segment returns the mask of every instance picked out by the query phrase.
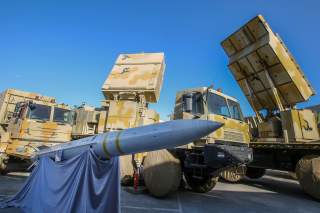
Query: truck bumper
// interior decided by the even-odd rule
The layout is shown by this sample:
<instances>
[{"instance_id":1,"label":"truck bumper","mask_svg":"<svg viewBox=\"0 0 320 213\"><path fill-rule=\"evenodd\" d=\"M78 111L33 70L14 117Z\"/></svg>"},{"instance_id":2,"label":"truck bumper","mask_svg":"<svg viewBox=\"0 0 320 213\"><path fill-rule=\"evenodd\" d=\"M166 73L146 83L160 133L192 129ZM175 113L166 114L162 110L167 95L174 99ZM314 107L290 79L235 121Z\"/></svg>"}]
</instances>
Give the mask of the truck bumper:
<instances>
[{"instance_id":1,"label":"truck bumper","mask_svg":"<svg viewBox=\"0 0 320 213\"><path fill-rule=\"evenodd\" d=\"M204 150L204 161L207 166L213 169L217 169L245 164L250 163L253 159L252 149L247 146L249 145L243 144L232 144L217 143L213 144L209 144L205 145Z\"/></svg>"}]
</instances>

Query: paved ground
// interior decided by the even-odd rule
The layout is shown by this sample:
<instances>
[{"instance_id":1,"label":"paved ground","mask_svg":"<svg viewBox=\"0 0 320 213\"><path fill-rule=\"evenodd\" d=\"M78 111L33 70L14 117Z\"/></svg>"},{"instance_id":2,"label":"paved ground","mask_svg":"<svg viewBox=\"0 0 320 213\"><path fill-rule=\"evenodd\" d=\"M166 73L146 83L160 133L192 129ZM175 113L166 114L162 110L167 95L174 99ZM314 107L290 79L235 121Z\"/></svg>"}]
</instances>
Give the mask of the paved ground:
<instances>
[{"instance_id":1,"label":"paved ground","mask_svg":"<svg viewBox=\"0 0 320 213\"><path fill-rule=\"evenodd\" d=\"M320 212L320 202L313 200L301 191L297 182L293 180L288 179L286 175L277 172L270 174L259 180L244 180L238 184L229 184L221 182L217 184L216 188L208 194L198 194L183 190L165 199L158 199L150 197L146 191L138 194L133 194L130 188L122 188L121 197L122 212L127 213L153 212L160 213L181 212L185 213L210 212L221 212L225 213L232 212L273 212L291 212L289 213L299 212L303 213L310 212ZM20 176L11 176L0 176L0 199L4 199L13 194L19 189L25 178ZM0 209L0 213L7 213L20 212L18 209Z\"/></svg>"}]
</instances>

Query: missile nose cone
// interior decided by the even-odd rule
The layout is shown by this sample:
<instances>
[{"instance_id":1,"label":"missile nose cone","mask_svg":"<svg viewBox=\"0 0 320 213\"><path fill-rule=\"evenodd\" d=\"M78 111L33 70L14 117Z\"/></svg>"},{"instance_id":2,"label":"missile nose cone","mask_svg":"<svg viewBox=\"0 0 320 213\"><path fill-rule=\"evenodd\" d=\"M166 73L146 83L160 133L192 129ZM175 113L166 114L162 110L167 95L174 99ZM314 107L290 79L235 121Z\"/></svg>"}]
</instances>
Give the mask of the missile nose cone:
<instances>
[{"instance_id":1,"label":"missile nose cone","mask_svg":"<svg viewBox=\"0 0 320 213\"><path fill-rule=\"evenodd\" d=\"M206 131L207 134L209 134L213 132L223 126L223 123L215 122L215 121L199 120L202 125L206 127L202 128L205 129L202 131Z\"/></svg>"},{"instance_id":2,"label":"missile nose cone","mask_svg":"<svg viewBox=\"0 0 320 213\"><path fill-rule=\"evenodd\" d=\"M198 138L206 136L218 129L222 126L223 126L223 123L215 122L216 121L200 120L191 120L192 124L192 130L190 130L194 135L194 137L198 137Z\"/></svg>"}]
</instances>

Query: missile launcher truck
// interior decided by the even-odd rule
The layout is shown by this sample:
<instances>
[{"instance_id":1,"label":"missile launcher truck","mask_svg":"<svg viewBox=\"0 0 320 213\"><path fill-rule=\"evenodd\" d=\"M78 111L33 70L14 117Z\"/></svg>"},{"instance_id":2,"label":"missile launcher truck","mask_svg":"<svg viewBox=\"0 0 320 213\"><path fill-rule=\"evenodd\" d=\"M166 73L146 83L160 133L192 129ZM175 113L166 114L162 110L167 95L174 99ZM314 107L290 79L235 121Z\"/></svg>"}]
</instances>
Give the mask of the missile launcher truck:
<instances>
[{"instance_id":1,"label":"missile launcher truck","mask_svg":"<svg viewBox=\"0 0 320 213\"><path fill-rule=\"evenodd\" d=\"M298 109L296 105L301 102L305 102L316 93L304 75L302 70L297 63L279 36L273 32L264 18L260 15L258 15L232 34L222 42L222 46L229 58L229 62L228 66L255 113L255 116L247 118L250 125L250 129L251 137L250 146L253 150L254 160L247 167L246 175L251 178L258 178L263 176L266 169L272 169L295 172L298 180L303 190L315 198L320 199L320 143L319 132L316 113L310 109Z\"/></svg>"},{"instance_id":2,"label":"missile launcher truck","mask_svg":"<svg viewBox=\"0 0 320 213\"><path fill-rule=\"evenodd\" d=\"M44 96L39 94L21 91L13 89L6 89L0 96L0 170L3 174L7 169L8 161L13 163L9 165L14 165L17 159L29 161L33 152L47 147L71 140L72 121L71 110L67 105L56 103L55 98Z\"/></svg>"}]
</instances>

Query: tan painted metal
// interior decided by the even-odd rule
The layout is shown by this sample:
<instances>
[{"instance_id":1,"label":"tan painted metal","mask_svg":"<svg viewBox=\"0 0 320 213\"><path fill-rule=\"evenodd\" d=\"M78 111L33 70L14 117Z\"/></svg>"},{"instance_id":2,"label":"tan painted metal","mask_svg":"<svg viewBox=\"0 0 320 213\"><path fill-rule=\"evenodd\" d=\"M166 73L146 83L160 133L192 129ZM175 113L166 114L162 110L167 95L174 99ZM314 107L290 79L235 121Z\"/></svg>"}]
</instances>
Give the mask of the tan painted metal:
<instances>
[{"instance_id":1,"label":"tan painted metal","mask_svg":"<svg viewBox=\"0 0 320 213\"><path fill-rule=\"evenodd\" d=\"M286 47L278 35L273 32L263 17L260 15L251 20L222 42L222 46L229 57L229 67L242 90L251 104L252 108L258 111L262 109L267 109L272 110L277 108L281 110L279 106L280 102L284 108L291 107L298 103L308 100L315 92L291 54ZM251 95L244 83L246 79L253 94ZM266 71L274 85L270 85L270 82L264 72ZM279 94L277 96L274 91Z\"/></svg>"},{"instance_id":2,"label":"tan painted metal","mask_svg":"<svg viewBox=\"0 0 320 213\"><path fill-rule=\"evenodd\" d=\"M54 98L40 95L40 94L21 91L13 89L9 89L0 94L0 114L2 130L1 133L0 154L4 155L17 157L21 159L29 159L33 152L44 147L48 147L60 143L71 140L71 118L65 116L69 116L71 112L69 106L62 104L56 104ZM39 113L45 113L46 117L44 118L32 116L33 108L38 108L38 107L45 111Z\"/></svg>"},{"instance_id":3,"label":"tan painted metal","mask_svg":"<svg viewBox=\"0 0 320 213\"><path fill-rule=\"evenodd\" d=\"M319 148L320 144L319 129L319 123L317 123L317 116L319 112L319 107L307 109L297 109L295 104L307 101L315 92L299 66L279 36L272 31L270 27L262 16L258 15L251 20L236 31L221 43L222 46L229 58L229 68L240 87L247 98L257 117L247 117L250 126L251 138L250 146L254 151L258 150L257 155L267 156L271 162L254 162L260 169L269 168L274 168L289 169L283 166L287 162L282 159L289 159L290 170L295 166L298 179L304 191L318 199L320 194L319 187ZM283 157L278 157L279 153L283 153Z\"/></svg>"},{"instance_id":4,"label":"tan painted metal","mask_svg":"<svg viewBox=\"0 0 320 213\"><path fill-rule=\"evenodd\" d=\"M204 107L204 113L197 115L197 118L200 119L216 121L225 124L213 133L209 135L205 138L201 140L190 143L187 147L191 149L194 145L198 146L202 146L206 143L213 143L217 140L220 140L232 142L249 143L250 138L249 135L249 127L247 123L243 120L238 120L231 117L221 115L208 112L208 102L204 100L201 101ZM216 90L210 88L204 87L194 88L184 90L177 93L175 101L175 106L174 110L173 119L193 119L196 117L192 113L184 112L183 107L183 95L194 92L198 92L205 98L207 92L211 94L215 94L219 97L222 97L225 101L230 100L238 104L238 100L234 98ZM230 112L230 107L228 104L228 109ZM243 113L240 111L241 115Z\"/></svg>"},{"instance_id":5,"label":"tan painted metal","mask_svg":"<svg viewBox=\"0 0 320 213\"><path fill-rule=\"evenodd\" d=\"M121 54L117 59L115 64L112 69L110 74L104 83L102 89L103 94L109 99L113 100L127 96L125 99L135 99L137 95L142 94L147 103L148 102L154 103L157 102L159 98L162 85L164 70L165 70L164 53L142 53L140 54Z\"/></svg>"},{"instance_id":6,"label":"tan painted metal","mask_svg":"<svg viewBox=\"0 0 320 213\"><path fill-rule=\"evenodd\" d=\"M316 119L311 110L297 110L295 106L298 103L307 101L315 92L311 85L304 75L301 69L279 36L273 32L268 24L262 16L258 15L232 34L226 39L221 44L229 58L229 68L233 75L255 112L258 120L257 124L258 136L256 133L254 141L263 142L278 142L283 143L306 142L313 142L319 139L319 133L317 129ZM266 115L262 116L261 110L266 110Z\"/></svg>"}]
</instances>

